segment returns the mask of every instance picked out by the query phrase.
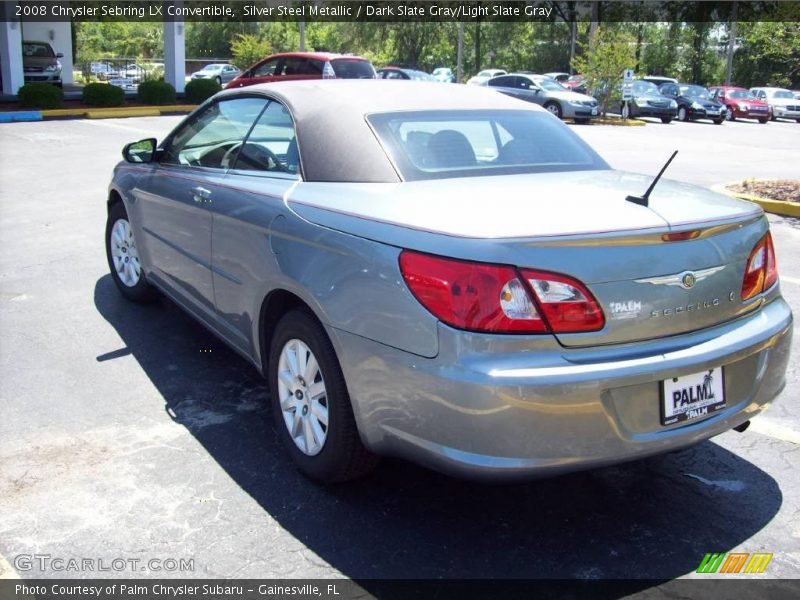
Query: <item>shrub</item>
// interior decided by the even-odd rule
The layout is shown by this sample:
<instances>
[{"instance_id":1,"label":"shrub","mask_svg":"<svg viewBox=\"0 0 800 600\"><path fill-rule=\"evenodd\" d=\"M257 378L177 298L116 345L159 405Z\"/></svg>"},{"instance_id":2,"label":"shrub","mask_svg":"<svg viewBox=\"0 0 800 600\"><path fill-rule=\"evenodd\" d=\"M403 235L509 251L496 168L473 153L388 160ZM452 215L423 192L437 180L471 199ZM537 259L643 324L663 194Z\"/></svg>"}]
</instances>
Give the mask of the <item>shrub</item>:
<instances>
[{"instance_id":1,"label":"shrub","mask_svg":"<svg viewBox=\"0 0 800 600\"><path fill-rule=\"evenodd\" d=\"M170 84L162 80L153 80L140 83L138 87L138 100L145 104L157 105L174 104L176 100L176 89Z\"/></svg>"},{"instance_id":2,"label":"shrub","mask_svg":"<svg viewBox=\"0 0 800 600\"><path fill-rule=\"evenodd\" d=\"M210 79L195 79L186 84L185 91L186 100L191 103L198 104L202 102L222 89L220 85L216 80Z\"/></svg>"},{"instance_id":3,"label":"shrub","mask_svg":"<svg viewBox=\"0 0 800 600\"><path fill-rule=\"evenodd\" d=\"M258 36L250 34L237 34L236 38L232 41L231 46L232 62L243 71L266 56L270 54L270 45L266 40L261 40Z\"/></svg>"},{"instance_id":4,"label":"shrub","mask_svg":"<svg viewBox=\"0 0 800 600\"><path fill-rule=\"evenodd\" d=\"M18 92L18 98L22 107L28 108L49 109L59 108L62 104L64 99L64 94L62 89L51 84L43 83L30 83L22 86Z\"/></svg>"},{"instance_id":5,"label":"shrub","mask_svg":"<svg viewBox=\"0 0 800 600\"><path fill-rule=\"evenodd\" d=\"M83 102L90 106L103 107L121 106L124 102L125 95L122 88L105 83L88 83L83 90Z\"/></svg>"}]
</instances>

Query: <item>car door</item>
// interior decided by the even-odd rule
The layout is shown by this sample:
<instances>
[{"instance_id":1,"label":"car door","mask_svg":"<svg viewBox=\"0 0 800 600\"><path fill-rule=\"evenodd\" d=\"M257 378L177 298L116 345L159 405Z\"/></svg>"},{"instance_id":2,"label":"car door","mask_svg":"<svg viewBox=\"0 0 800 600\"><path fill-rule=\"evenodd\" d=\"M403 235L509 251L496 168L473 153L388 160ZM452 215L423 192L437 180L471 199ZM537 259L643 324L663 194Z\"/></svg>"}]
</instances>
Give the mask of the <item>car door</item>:
<instances>
[{"instance_id":1,"label":"car door","mask_svg":"<svg viewBox=\"0 0 800 600\"><path fill-rule=\"evenodd\" d=\"M275 286L277 274L276 247L272 238L273 229L281 230L281 223L288 223L284 199L300 177L300 160L292 118L287 108L277 101L271 101L259 118L225 177L225 188L210 206L214 216L212 239L213 279L216 307L227 338L243 352L250 355L254 348L253 325L259 314L260 305L267 292Z\"/></svg>"},{"instance_id":2,"label":"car door","mask_svg":"<svg viewBox=\"0 0 800 600\"><path fill-rule=\"evenodd\" d=\"M224 83L229 82L236 77L239 72L237 68L231 65L226 65L223 69L222 79Z\"/></svg>"},{"instance_id":3,"label":"car door","mask_svg":"<svg viewBox=\"0 0 800 600\"><path fill-rule=\"evenodd\" d=\"M267 103L263 98L243 97L215 102L188 120L165 141L156 164L147 177L143 178L134 193L135 219L145 239L145 263L148 267L148 277L200 316L213 320L214 306L213 280L211 272L211 256L212 204L221 192L225 174L249 130Z\"/></svg>"},{"instance_id":4,"label":"car door","mask_svg":"<svg viewBox=\"0 0 800 600\"><path fill-rule=\"evenodd\" d=\"M487 81L486 85L493 88L498 88L496 90L513 97L521 97L522 90L517 81L519 77L505 75L492 78Z\"/></svg>"}]
</instances>

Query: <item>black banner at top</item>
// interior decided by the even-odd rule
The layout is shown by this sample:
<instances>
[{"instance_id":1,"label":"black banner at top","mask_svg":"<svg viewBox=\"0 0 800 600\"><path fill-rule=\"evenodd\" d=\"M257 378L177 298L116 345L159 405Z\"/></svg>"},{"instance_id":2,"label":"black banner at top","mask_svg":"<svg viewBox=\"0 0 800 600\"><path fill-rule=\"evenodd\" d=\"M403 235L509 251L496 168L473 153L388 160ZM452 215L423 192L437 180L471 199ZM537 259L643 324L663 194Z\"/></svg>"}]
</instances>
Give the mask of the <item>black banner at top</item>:
<instances>
[{"instance_id":1,"label":"black banner at top","mask_svg":"<svg viewBox=\"0 0 800 600\"><path fill-rule=\"evenodd\" d=\"M796 0L754 1L666 1L662 0L554 1L537 0L533 1L433 1L267 0L84 0L59 1L43 0L2 0L0 20L29 22L78 21L124 22L147 21L238 21L259 22L282 21L332 22L353 21L378 22L409 22L420 21L441 22L512 21L686 22L770 21L800 22L800 2Z\"/></svg>"}]
</instances>

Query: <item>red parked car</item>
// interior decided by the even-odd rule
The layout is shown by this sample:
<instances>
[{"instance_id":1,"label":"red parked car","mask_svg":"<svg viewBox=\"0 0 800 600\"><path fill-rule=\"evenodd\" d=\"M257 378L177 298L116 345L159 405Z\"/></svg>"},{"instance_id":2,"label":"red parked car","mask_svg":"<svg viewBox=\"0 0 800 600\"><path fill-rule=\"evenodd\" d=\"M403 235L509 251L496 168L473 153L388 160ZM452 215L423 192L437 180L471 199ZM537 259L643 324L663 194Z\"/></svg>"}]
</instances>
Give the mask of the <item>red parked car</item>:
<instances>
[{"instance_id":1,"label":"red parked car","mask_svg":"<svg viewBox=\"0 0 800 600\"><path fill-rule=\"evenodd\" d=\"M728 109L726 118L732 121L737 118L756 119L761 123L767 123L769 119L769 105L755 97L748 89L732 86L716 86L708 89L711 97L726 105Z\"/></svg>"},{"instance_id":2,"label":"red parked car","mask_svg":"<svg viewBox=\"0 0 800 600\"><path fill-rule=\"evenodd\" d=\"M373 79L377 76L373 65L366 59L358 56L321 52L295 52L276 54L266 57L229 82L225 88L236 88L270 82L330 78L353 79Z\"/></svg>"}]
</instances>

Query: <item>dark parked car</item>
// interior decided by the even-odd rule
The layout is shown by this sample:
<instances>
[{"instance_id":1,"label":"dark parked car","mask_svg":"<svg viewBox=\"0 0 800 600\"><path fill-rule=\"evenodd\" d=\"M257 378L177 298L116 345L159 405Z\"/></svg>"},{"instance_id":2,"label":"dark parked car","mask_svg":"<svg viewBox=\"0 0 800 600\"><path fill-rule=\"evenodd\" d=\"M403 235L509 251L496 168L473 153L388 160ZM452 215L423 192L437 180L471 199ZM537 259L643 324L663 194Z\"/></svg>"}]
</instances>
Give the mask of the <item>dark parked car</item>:
<instances>
[{"instance_id":1,"label":"dark parked car","mask_svg":"<svg viewBox=\"0 0 800 600\"><path fill-rule=\"evenodd\" d=\"M726 120L727 110L724 104L712 98L708 90L701 86L692 84L667 82L659 86L660 93L675 100L678 106L677 118L682 121L705 119L711 120L716 124L721 124Z\"/></svg>"},{"instance_id":2,"label":"dark parked car","mask_svg":"<svg viewBox=\"0 0 800 600\"><path fill-rule=\"evenodd\" d=\"M419 70L390 66L377 70L377 76L379 79L402 80L434 81L438 81L434 76Z\"/></svg>"},{"instance_id":3,"label":"dark parked car","mask_svg":"<svg viewBox=\"0 0 800 600\"><path fill-rule=\"evenodd\" d=\"M642 80L638 80L633 83L632 90L632 100L621 105L621 116L626 119L630 117L649 117L660 118L663 123L670 123L678 113L678 105L675 100L667 96L662 95L655 84Z\"/></svg>"},{"instance_id":4,"label":"dark parked car","mask_svg":"<svg viewBox=\"0 0 800 600\"><path fill-rule=\"evenodd\" d=\"M228 83L225 88L235 88L270 82L315 79L374 79L376 75L374 67L367 59L357 56L318 52L295 52L272 55L255 64Z\"/></svg>"},{"instance_id":5,"label":"dark parked car","mask_svg":"<svg viewBox=\"0 0 800 600\"><path fill-rule=\"evenodd\" d=\"M739 87L727 86L716 86L709 89L711 97L725 104L728 110L727 115L728 120L736 120L737 118L756 119L763 124L768 122L770 117L770 109L769 104L759 99L751 92L747 89Z\"/></svg>"}]
</instances>

